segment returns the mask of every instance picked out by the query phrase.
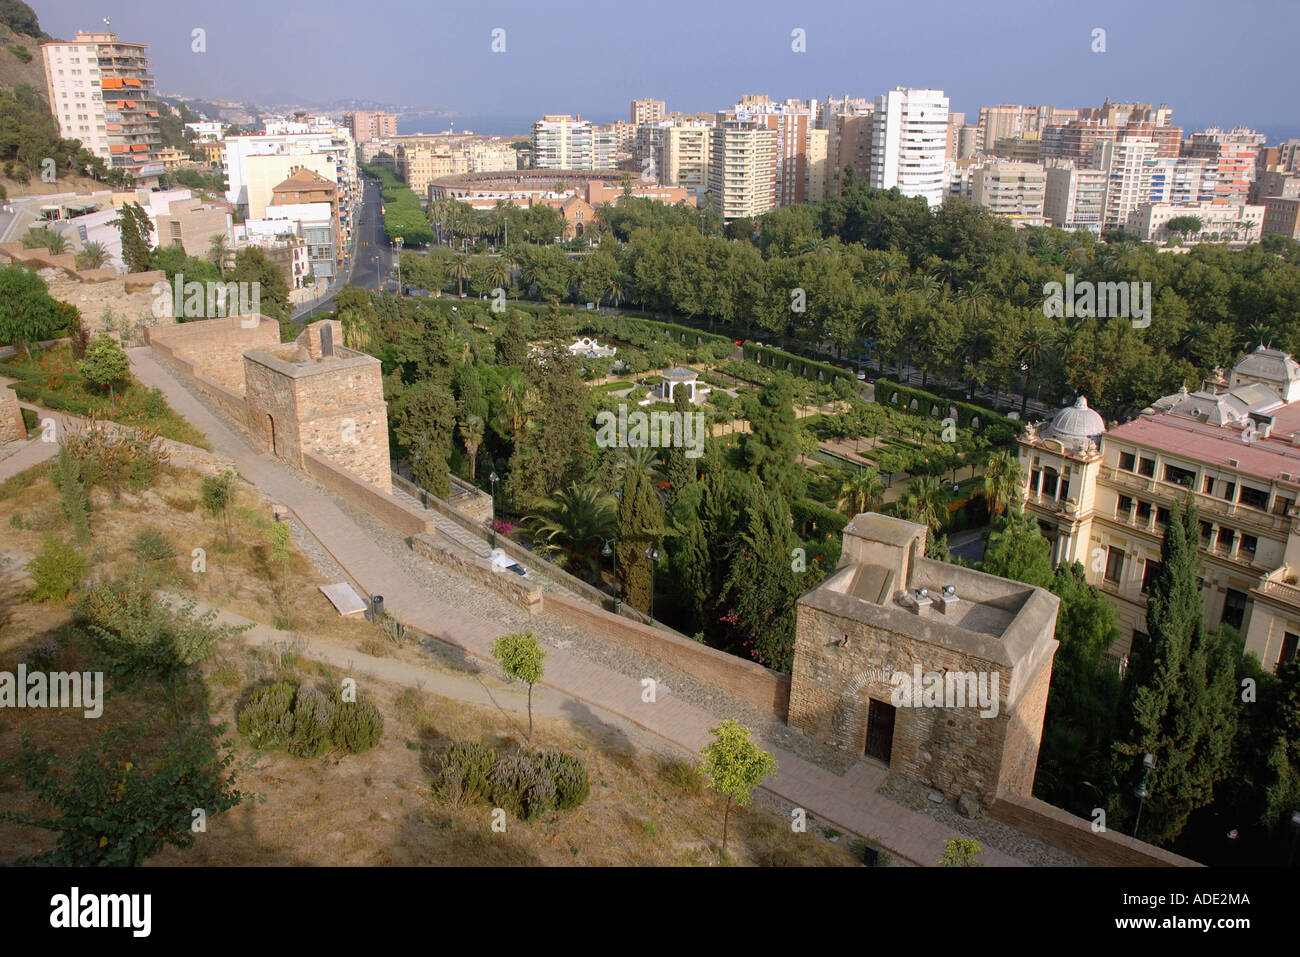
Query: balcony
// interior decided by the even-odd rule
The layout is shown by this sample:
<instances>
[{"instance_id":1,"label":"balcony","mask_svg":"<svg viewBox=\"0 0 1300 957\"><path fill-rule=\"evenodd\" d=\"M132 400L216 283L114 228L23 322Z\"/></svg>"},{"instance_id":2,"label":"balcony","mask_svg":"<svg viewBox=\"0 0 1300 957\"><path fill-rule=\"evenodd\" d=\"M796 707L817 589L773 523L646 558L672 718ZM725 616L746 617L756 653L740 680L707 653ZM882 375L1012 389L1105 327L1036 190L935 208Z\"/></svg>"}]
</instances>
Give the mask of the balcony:
<instances>
[{"instance_id":1,"label":"balcony","mask_svg":"<svg viewBox=\"0 0 1300 957\"><path fill-rule=\"evenodd\" d=\"M1256 590L1260 593L1293 606L1300 609L1300 587L1295 583L1296 575L1286 564L1273 571L1261 576L1259 585Z\"/></svg>"}]
</instances>

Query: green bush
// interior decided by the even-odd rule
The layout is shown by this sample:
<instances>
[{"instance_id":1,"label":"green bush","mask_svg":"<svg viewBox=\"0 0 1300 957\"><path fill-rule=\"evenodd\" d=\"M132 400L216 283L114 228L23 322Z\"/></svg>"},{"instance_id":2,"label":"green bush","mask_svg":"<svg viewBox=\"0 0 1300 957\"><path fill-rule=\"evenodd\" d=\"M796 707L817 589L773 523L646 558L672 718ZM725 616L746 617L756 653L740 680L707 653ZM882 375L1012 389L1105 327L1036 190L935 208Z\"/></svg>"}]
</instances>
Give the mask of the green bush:
<instances>
[{"instance_id":1,"label":"green bush","mask_svg":"<svg viewBox=\"0 0 1300 957\"><path fill-rule=\"evenodd\" d=\"M368 698L363 697L355 702L336 701L331 737L334 745L349 753L355 754L364 752L374 747L382 736L384 724L382 716L376 707Z\"/></svg>"},{"instance_id":2,"label":"green bush","mask_svg":"<svg viewBox=\"0 0 1300 957\"><path fill-rule=\"evenodd\" d=\"M556 787L554 779L540 756L527 753L516 753L500 759L493 768L491 774L491 797L494 804L510 812L523 821L532 820L556 807Z\"/></svg>"},{"instance_id":3,"label":"green bush","mask_svg":"<svg viewBox=\"0 0 1300 957\"><path fill-rule=\"evenodd\" d=\"M293 733L287 748L290 754L305 758L318 757L329 749L338 709L331 695L318 689L304 685L298 688L293 707Z\"/></svg>"},{"instance_id":4,"label":"green bush","mask_svg":"<svg viewBox=\"0 0 1300 957\"><path fill-rule=\"evenodd\" d=\"M475 804L488 799L491 794L490 776L497 759L495 751L489 747L475 742L459 741L452 744L444 756L437 784L437 788L444 800L455 803Z\"/></svg>"},{"instance_id":5,"label":"green bush","mask_svg":"<svg viewBox=\"0 0 1300 957\"><path fill-rule=\"evenodd\" d=\"M24 427L29 432L39 426L39 417L36 411L23 407L21 411Z\"/></svg>"},{"instance_id":6,"label":"green bush","mask_svg":"<svg viewBox=\"0 0 1300 957\"><path fill-rule=\"evenodd\" d=\"M245 707L238 713L237 724L239 732L255 747L261 749L273 749L284 745L291 739L294 727L293 706L297 688L291 681L280 681L252 693Z\"/></svg>"},{"instance_id":7,"label":"green bush","mask_svg":"<svg viewBox=\"0 0 1300 957\"><path fill-rule=\"evenodd\" d=\"M130 547L134 555L142 562L150 562L163 560L173 557L176 553L175 548L165 534L159 529L150 527L143 530L136 535L132 541Z\"/></svg>"},{"instance_id":8,"label":"green bush","mask_svg":"<svg viewBox=\"0 0 1300 957\"><path fill-rule=\"evenodd\" d=\"M31 594L32 599L38 601L63 601L79 586L87 571L87 561L73 545L51 534L45 538L40 551L26 566L34 582Z\"/></svg>"},{"instance_id":9,"label":"green bush","mask_svg":"<svg viewBox=\"0 0 1300 957\"><path fill-rule=\"evenodd\" d=\"M555 785L556 799L556 807L561 810L571 809L583 803L589 793L589 781L587 771L581 761L572 755L561 752L549 752L543 756L543 764L551 775Z\"/></svg>"}]
</instances>

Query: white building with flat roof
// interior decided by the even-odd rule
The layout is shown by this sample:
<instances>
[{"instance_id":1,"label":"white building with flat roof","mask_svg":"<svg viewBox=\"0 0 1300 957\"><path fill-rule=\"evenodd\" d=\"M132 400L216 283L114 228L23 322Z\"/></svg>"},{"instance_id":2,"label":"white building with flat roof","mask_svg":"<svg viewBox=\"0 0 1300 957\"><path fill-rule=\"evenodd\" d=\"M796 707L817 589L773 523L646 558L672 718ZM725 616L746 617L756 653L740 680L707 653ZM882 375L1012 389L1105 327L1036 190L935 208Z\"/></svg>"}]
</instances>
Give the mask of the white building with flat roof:
<instances>
[{"instance_id":1,"label":"white building with flat roof","mask_svg":"<svg viewBox=\"0 0 1300 957\"><path fill-rule=\"evenodd\" d=\"M924 197L931 207L941 205L946 191L945 169L949 100L942 90L899 88L876 97L873 115L873 129L869 173L869 186L880 189L898 188L903 195Z\"/></svg>"}]
</instances>

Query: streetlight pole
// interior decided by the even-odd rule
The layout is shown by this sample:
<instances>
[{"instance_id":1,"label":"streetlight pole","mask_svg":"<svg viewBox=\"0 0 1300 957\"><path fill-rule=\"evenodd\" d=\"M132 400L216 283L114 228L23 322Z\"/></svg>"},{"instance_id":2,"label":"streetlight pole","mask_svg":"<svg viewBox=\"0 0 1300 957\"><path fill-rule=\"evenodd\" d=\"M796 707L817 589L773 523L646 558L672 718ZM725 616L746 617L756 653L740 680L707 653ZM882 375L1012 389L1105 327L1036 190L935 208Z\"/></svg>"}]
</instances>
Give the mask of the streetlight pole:
<instances>
[{"instance_id":1,"label":"streetlight pole","mask_svg":"<svg viewBox=\"0 0 1300 957\"><path fill-rule=\"evenodd\" d=\"M500 478L494 469L490 474L489 479L491 487L493 507L493 517L494 523L498 521L496 501L496 486ZM493 545L495 548L496 540L496 532L494 526L493 531Z\"/></svg>"},{"instance_id":2,"label":"streetlight pole","mask_svg":"<svg viewBox=\"0 0 1300 957\"><path fill-rule=\"evenodd\" d=\"M1137 839L1139 834L1140 820L1145 799L1151 794L1147 783L1150 772L1158 765L1156 755L1152 753L1146 753L1143 758L1144 772L1142 780L1134 789L1134 795L1139 798L1139 807L1134 827L1133 837Z\"/></svg>"},{"instance_id":3,"label":"streetlight pole","mask_svg":"<svg viewBox=\"0 0 1300 957\"><path fill-rule=\"evenodd\" d=\"M657 564L661 557L660 551L653 546L648 546L645 552L646 557L652 561L650 590L649 611L649 616L653 621L654 617L653 611L654 599L654 565Z\"/></svg>"},{"instance_id":4,"label":"streetlight pole","mask_svg":"<svg viewBox=\"0 0 1300 957\"><path fill-rule=\"evenodd\" d=\"M1293 835L1288 862L1288 867L1293 866L1295 858L1297 839L1300 835L1300 809L1292 812L1290 819L1290 825Z\"/></svg>"}]
</instances>

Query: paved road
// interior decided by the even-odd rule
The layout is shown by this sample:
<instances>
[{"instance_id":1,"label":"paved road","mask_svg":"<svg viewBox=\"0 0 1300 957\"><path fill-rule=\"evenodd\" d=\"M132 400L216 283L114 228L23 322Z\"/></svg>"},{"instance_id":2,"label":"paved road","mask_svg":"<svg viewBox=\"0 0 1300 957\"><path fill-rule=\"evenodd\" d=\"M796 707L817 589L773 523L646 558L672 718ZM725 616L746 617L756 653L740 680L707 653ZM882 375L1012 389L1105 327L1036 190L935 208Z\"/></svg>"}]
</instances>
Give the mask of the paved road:
<instances>
[{"instance_id":1,"label":"paved road","mask_svg":"<svg viewBox=\"0 0 1300 957\"><path fill-rule=\"evenodd\" d=\"M257 452L159 365L148 348L129 350L133 374L146 386L159 386L171 406L207 435L216 451L236 461L240 474L273 501L288 507L367 595L383 594L386 607L411 627L459 649L492 668L491 645L502 629L498 623L471 615L430 595L403 567L403 556L386 553L324 492L265 452ZM780 772L765 789L842 831L875 838L894 855L911 862L932 865L942 857L944 841L954 836L951 828L876 794L887 772L859 761L841 776L808 761L757 735L757 740L777 758ZM711 739L709 729L718 723L718 716L669 695L652 703L643 702L640 682L561 647L549 647L541 691L581 702L614 726L625 720L697 754ZM1022 861L989 847L982 858L991 865L1021 865ZM403 672L397 679L410 684L417 676Z\"/></svg>"},{"instance_id":2,"label":"paved road","mask_svg":"<svg viewBox=\"0 0 1300 957\"><path fill-rule=\"evenodd\" d=\"M310 321L313 316L333 310L335 294L349 283L374 291L382 288L381 281L387 279L394 267L395 250L388 245L380 212L381 194L378 182L362 177L360 193L361 201L356 212L356 226L354 230L354 253L340 273L339 280L328 297L308 304L293 312L293 319Z\"/></svg>"}]
</instances>

